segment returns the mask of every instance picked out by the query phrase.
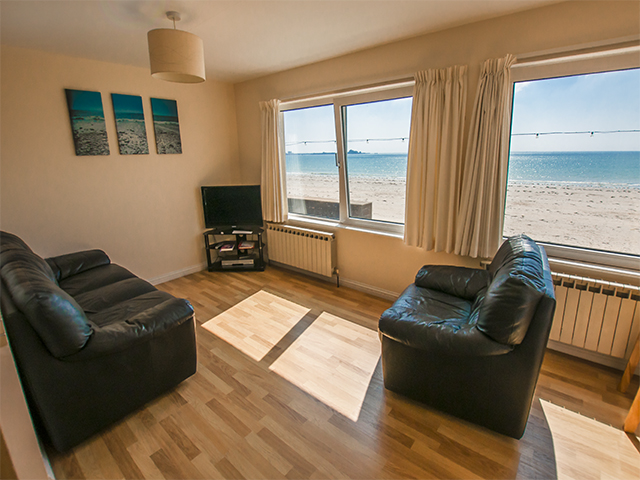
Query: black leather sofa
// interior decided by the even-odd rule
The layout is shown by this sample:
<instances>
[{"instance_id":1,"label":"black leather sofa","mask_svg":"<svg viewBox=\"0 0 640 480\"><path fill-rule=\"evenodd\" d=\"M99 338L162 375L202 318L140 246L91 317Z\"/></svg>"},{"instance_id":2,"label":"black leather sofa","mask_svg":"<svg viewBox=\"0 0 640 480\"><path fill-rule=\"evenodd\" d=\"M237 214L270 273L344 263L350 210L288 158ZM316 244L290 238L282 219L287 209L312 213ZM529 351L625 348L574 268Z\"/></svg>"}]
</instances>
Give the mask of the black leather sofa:
<instances>
[{"instance_id":1,"label":"black leather sofa","mask_svg":"<svg viewBox=\"0 0 640 480\"><path fill-rule=\"evenodd\" d=\"M526 236L508 238L502 245L487 270L448 266L424 266L418 273L414 282L380 318L379 328L382 344L382 364L385 388L407 396L440 410L515 438L521 438L525 429L555 310L555 296L548 262L544 249Z\"/></svg>"},{"instance_id":2,"label":"black leather sofa","mask_svg":"<svg viewBox=\"0 0 640 480\"><path fill-rule=\"evenodd\" d=\"M73 253L44 260L33 252L19 237L0 231L0 272L2 286L0 306L8 340L34 422L43 440L48 440L58 451L66 451L180 383L196 371L196 349L193 308L188 302L161 291L120 266L113 264L103 251L95 250Z\"/></svg>"}]
</instances>

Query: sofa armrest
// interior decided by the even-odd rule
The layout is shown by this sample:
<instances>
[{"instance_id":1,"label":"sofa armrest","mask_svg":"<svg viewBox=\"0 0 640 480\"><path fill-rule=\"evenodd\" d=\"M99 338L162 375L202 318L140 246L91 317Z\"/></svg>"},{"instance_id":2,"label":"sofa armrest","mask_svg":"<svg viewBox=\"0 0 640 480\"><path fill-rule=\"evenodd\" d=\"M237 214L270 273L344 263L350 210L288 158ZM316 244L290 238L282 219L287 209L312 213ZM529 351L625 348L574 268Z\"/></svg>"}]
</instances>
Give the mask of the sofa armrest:
<instances>
[{"instance_id":1,"label":"sofa armrest","mask_svg":"<svg viewBox=\"0 0 640 480\"><path fill-rule=\"evenodd\" d=\"M425 265L418 272L415 279L415 284L420 287L436 290L451 295L469 300L473 300L481 290L489 286L491 279L491 275L485 270L476 269L464 267L444 265Z\"/></svg>"},{"instance_id":2,"label":"sofa armrest","mask_svg":"<svg viewBox=\"0 0 640 480\"><path fill-rule=\"evenodd\" d=\"M184 299L172 298L120 322L115 322L103 327L94 326L94 333L82 350L75 354L64 358L63 360L74 362L85 361L127 350L147 341L187 321L193 321L194 311L190 303Z\"/></svg>"},{"instance_id":3,"label":"sofa armrest","mask_svg":"<svg viewBox=\"0 0 640 480\"><path fill-rule=\"evenodd\" d=\"M110 264L110 259L104 251L95 249L97 250L91 250L76 252L48 258L46 260L56 277L57 281L59 281L69 277L93 268Z\"/></svg>"}]
</instances>

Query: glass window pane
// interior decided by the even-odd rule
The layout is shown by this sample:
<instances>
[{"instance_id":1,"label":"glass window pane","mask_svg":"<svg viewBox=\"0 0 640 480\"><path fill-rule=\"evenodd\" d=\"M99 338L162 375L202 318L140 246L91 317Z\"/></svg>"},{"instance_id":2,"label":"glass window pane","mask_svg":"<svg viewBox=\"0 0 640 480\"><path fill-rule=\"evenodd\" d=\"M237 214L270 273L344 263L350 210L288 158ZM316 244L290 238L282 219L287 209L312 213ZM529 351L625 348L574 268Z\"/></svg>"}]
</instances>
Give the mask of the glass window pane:
<instances>
[{"instance_id":1,"label":"glass window pane","mask_svg":"<svg viewBox=\"0 0 640 480\"><path fill-rule=\"evenodd\" d=\"M625 70L515 83L507 195L506 199L504 231L505 237L523 232L538 241L622 253L640 255L640 69Z\"/></svg>"},{"instance_id":2,"label":"glass window pane","mask_svg":"<svg viewBox=\"0 0 640 480\"><path fill-rule=\"evenodd\" d=\"M345 106L343 113L346 118L346 162L349 204L349 217L367 219L403 224L404 218L408 144L411 114L412 97L360 104Z\"/></svg>"},{"instance_id":3,"label":"glass window pane","mask_svg":"<svg viewBox=\"0 0 640 480\"><path fill-rule=\"evenodd\" d=\"M284 111L284 123L286 158L286 174L288 205L290 213L339 220L339 177L336 156L335 126L333 105L315 107Z\"/></svg>"}]
</instances>

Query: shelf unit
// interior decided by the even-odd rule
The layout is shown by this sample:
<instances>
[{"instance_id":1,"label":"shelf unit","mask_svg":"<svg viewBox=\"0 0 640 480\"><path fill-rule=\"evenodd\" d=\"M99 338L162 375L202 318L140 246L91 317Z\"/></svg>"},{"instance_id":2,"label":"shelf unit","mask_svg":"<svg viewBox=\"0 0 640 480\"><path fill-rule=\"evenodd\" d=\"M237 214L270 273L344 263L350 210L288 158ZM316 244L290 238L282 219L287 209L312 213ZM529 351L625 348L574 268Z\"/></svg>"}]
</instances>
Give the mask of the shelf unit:
<instances>
[{"instance_id":1,"label":"shelf unit","mask_svg":"<svg viewBox=\"0 0 640 480\"><path fill-rule=\"evenodd\" d=\"M263 254L262 228L242 229L229 228L225 229L215 228L204 232L205 251L207 259L208 271L264 271L265 265ZM254 242L254 248L242 250L238 248L244 242ZM233 250L225 252L220 251L220 246L224 244L234 244ZM219 241L215 240L217 236L234 236L236 240Z\"/></svg>"}]
</instances>

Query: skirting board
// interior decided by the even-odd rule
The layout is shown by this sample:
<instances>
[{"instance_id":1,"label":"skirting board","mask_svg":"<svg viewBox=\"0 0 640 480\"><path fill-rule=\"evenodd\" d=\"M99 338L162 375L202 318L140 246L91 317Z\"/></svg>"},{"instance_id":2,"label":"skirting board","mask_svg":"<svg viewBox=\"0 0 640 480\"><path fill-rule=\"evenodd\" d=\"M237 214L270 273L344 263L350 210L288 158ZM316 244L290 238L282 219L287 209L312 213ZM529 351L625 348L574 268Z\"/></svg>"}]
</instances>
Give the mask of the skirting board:
<instances>
[{"instance_id":1,"label":"skirting board","mask_svg":"<svg viewBox=\"0 0 640 480\"><path fill-rule=\"evenodd\" d=\"M569 345L553 340L548 340L547 348L592 362L607 366L622 371L626 369L628 359L617 358L588 350L571 345ZM636 369L635 374L640 375L640 364Z\"/></svg>"},{"instance_id":2,"label":"skirting board","mask_svg":"<svg viewBox=\"0 0 640 480\"><path fill-rule=\"evenodd\" d=\"M202 271L207 269L207 263L203 263L194 266L188 267L184 269L172 272L156 277L146 280L153 285L157 285L163 283L188 275Z\"/></svg>"},{"instance_id":3,"label":"skirting board","mask_svg":"<svg viewBox=\"0 0 640 480\"><path fill-rule=\"evenodd\" d=\"M340 281L342 285L370 294L377 297L383 298L387 300L394 301L398 298L400 294L395 292L373 286L366 284L353 280L345 278L341 278Z\"/></svg>"},{"instance_id":4,"label":"skirting board","mask_svg":"<svg viewBox=\"0 0 640 480\"><path fill-rule=\"evenodd\" d=\"M374 296L394 301L399 297L399 293L393 292L353 280L340 276L339 281L340 286L344 286L370 294ZM289 270L327 282L335 282L336 280L335 276L329 277L321 275L284 264L270 260L269 264L277 267Z\"/></svg>"}]
</instances>

